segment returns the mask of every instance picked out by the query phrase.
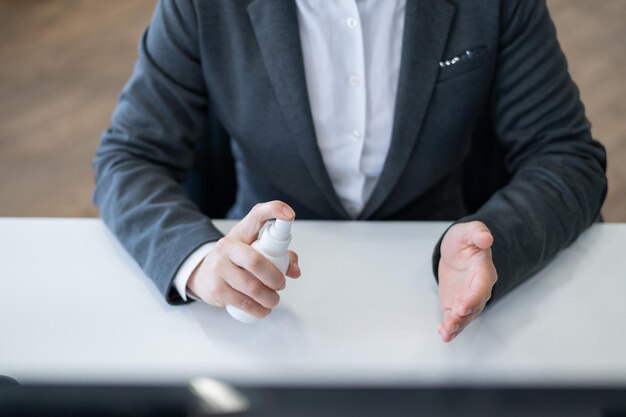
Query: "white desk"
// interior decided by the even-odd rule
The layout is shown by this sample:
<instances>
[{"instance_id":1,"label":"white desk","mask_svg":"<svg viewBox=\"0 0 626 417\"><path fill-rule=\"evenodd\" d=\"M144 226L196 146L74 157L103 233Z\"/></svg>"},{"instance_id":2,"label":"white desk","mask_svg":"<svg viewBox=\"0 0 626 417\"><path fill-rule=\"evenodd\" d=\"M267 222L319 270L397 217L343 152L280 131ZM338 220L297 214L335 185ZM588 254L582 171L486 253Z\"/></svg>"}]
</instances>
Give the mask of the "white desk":
<instances>
[{"instance_id":1,"label":"white desk","mask_svg":"<svg viewBox=\"0 0 626 417\"><path fill-rule=\"evenodd\" d=\"M98 219L0 219L0 374L12 376L23 382L184 382L193 376L216 376L235 382L274 383L442 384L607 383L626 384L626 224L595 225L541 273L489 309L451 344L442 343L436 330L440 317L436 288L431 271L431 249L447 224L414 222L390 223L295 222L292 247L299 252L303 277L288 284L279 307L257 326L238 323L222 310L198 303L188 306L168 306L153 286ZM219 220L218 226L225 230L233 223Z\"/></svg>"}]
</instances>

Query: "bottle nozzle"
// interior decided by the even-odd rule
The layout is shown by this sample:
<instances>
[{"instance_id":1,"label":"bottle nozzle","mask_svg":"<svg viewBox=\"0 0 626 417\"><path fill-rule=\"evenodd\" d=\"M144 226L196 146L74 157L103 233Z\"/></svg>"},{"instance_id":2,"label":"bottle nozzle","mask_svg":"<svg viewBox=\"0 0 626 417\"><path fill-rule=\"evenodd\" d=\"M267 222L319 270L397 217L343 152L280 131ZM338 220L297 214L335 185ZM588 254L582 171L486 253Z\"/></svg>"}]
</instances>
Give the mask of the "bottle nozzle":
<instances>
[{"instance_id":1,"label":"bottle nozzle","mask_svg":"<svg viewBox=\"0 0 626 417\"><path fill-rule=\"evenodd\" d=\"M288 221L276 219L271 227L272 231L272 235L279 239L285 239L289 237L291 232L291 226L293 223L293 221Z\"/></svg>"}]
</instances>

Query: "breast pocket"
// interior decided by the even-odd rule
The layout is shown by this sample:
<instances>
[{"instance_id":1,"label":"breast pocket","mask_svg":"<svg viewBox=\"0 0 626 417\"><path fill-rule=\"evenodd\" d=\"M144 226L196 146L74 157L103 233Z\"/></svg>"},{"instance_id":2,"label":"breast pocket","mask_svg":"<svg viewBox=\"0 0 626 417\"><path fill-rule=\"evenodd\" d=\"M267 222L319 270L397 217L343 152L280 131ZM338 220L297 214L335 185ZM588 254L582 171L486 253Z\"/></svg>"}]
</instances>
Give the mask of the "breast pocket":
<instances>
[{"instance_id":1,"label":"breast pocket","mask_svg":"<svg viewBox=\"0 0 626 417\"><path fill-rule=\"evenodd\" d=\"M486 46L478 46L480 47L471 48L451 57L442 60L439 64L440 69L437 81L440 83L467 73L479 68L487 62L488 50Z\"/></svg>"}]
</instances>

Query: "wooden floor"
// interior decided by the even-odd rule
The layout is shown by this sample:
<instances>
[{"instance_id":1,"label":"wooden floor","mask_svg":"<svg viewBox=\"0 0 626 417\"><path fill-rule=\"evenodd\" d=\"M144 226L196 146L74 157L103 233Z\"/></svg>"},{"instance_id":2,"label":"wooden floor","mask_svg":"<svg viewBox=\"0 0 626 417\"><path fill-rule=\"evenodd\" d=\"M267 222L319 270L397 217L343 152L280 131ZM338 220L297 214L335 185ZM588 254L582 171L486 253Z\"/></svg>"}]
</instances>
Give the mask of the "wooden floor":
<instances>
[{"instance_id":1,"label":"wooden floor","mask_svg":"<svg viewBox=\"0 0 626 417\"><path fill-rule=\"evenodd\" d=\"M106 128L120 89L129 75L136 56L136 42L149 20L155 0L0 0L0 216L90 216L98 214L91 201L93 178L90 163L101 132ZM604 209L606 220L626 222L626 22L626 0L548 0L563 47L569 59L572 75L579 85L595 135L606 145L609 157L609 194Z\"/></svg>"}]
</instances>

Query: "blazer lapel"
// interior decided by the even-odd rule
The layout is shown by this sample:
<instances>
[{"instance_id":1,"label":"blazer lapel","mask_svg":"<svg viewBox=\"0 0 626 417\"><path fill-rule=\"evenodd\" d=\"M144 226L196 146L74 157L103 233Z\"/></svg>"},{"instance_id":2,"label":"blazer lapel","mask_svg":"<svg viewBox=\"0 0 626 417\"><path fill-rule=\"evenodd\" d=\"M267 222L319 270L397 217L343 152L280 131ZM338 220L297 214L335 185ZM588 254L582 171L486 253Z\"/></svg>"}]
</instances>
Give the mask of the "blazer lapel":
<instances>
[{"instance_id":1,"label":"blazer lapel","mask_svg":"<svg viewBox=\"0 0 626 417\"><path fill-rule=\"evenodd\" d=\"M436 81L439 66L455 11L455 7L446 0L407 0L406 7L402 51L391 143L387 158L377 185L359 217L365 219L371 216L386 200L404 170L418 137Z\"/></svg>"},{"instance_id":2,"label":"blazer lapel","mask_svg":"<svg viewBox=\"0 0 626 417\"><path fill-rule=\"evenodd\" d=\"M297 143L300 156L313 180L339 217L348 219L349 215L343 207L333 187L318 147L309 102L300 40L296 6L294 0L255 0L248 6L247 11L272 85L284 117L289 127L289 134Z\"/></svg>"}]
</instances>

